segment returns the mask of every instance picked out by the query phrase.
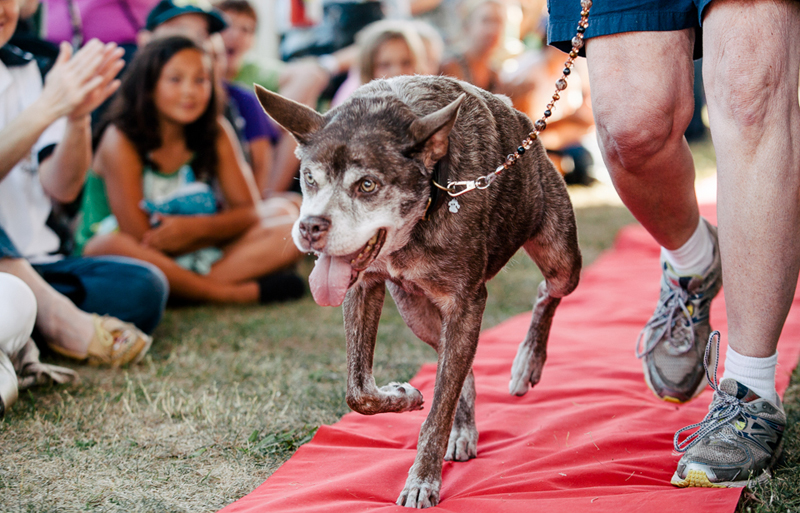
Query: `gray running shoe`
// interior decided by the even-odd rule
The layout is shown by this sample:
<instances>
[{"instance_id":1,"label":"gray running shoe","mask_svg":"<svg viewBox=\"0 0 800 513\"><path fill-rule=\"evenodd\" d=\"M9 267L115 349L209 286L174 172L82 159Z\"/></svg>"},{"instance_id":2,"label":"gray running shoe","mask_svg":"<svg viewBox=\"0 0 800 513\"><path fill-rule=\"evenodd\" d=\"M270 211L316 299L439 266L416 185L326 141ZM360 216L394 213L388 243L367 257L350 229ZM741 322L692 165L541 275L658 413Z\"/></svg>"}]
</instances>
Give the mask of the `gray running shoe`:
<instances>
[{"instance_id":1,"label":"gray running shoe","mask_svg":"<svg viewBox=\"0 0 800 513\"><path fill-rule=\"evenodd\" d=\"M715 392L708 414L701 422L684 428L676 432L674 439L675 450L684 453L670 482L679 487L741 487L766 481L771 477L771 469L780 454L782 437L786 424L786 417L781 404L774 405L735 380L728 378L717 385L716 367L715 363L714 378L708 380ZM680 433L698 428L682 442L678 441ZM719 355L719 332L715 331L710 337L717 336L716 347ZM713 344L710 338L708 345Z\"/></svg>"},{"instance_id":2,"label":"gray running shoe","mask_svg":"<svg viewBox=\"0 0 800 513\"><path fill-rule=\"evenodd\" d=\"M655 312L640 333L636 345L636 357L642 359L645 380L649 388L661 399L672 402L683 403L698 395L705 387L703 367L703 356L710 331L709 316L711 301L722 287L722 272L716 228L703 218L713 239L714 249L713 262L703 276L678 276L668 262L662 262L662 273L660 297Z\"/></svg>"}]
</instances>

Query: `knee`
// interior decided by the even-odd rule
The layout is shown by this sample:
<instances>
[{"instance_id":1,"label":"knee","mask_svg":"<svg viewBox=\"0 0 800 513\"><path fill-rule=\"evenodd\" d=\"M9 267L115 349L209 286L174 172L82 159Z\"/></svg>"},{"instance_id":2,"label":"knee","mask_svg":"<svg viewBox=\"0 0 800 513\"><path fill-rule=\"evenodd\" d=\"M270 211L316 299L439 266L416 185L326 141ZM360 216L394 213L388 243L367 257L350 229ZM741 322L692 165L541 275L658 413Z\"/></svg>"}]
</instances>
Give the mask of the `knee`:
<instances>
[{"instance_id":1,"label":"knee","mask_svg":"<svg viewBox=\"0 0 800 513\"><path fill-rule=\"evenodd\" d=\"M767 127L770 108L783 109L792 102L797 105L797 89L788 85L796 82L787 79L788 71L785 60L767 56L757 59L743 59L734 57L733 53L726 50L719 59L704 64L704 76L712 127L720 124L741 129L753 129L750 133L760 134L762 129ZM758 55L754 48L741 51L748 51L744 55ZM783 112L772 112L777 116L790 114L788 109Z\"/></svg>"},{"instance_id":2,"label":"knee","mask_svg":"<svg viewBox=\"0 0 800 513\"><path fill-rule=\"evenodd\" d=\"M613 105L608 107L600 106L595 108L595 115L598 137L606 159L612 171L619 169L634 173L676 139L680 139L691 120L693 109L692 97L690 95L688 101L680 102L672 98L649 98L637 103L632 102L625 106Z\"/></svg>"},{"instance_id":3,"label":"knee","mask_svg":"<svg viewBox=\"0 0 800 513\"><path fill-rule=\"evenodd\" d=\"M293 242L292 233L293 223L295 218L288 218L281 222L271 224L264 222L259 226L253 228L253 235L259 238L273 241L270 251L275 253L283 261L294 261L300 258L303 254Z\"/></svg>"},{"instance_id":4,"label":"knee","mask_svg":"<svg viewBox=\"0 0 800 513\"><path fill-rule=\"evenodd\" d=\"M96 235L89 240L84 247L83 254L87 256L112 255L123 255L127 254L126 248L130 243L135 241L130 235L119 232L102 235Z\"/></svg>"},{"instance_id":5,"label":"knee","mask_svg":"<svg viewBox=\"0 0 800 513\"><path fill-rule=\"evenodd\" d=\"M37 313L37 305L35 297L31 289L20 279L13 275L5 273L0 273L0 350L9 354L15 354L29 338L34 327Z\"/></svg>"}]
</instances>

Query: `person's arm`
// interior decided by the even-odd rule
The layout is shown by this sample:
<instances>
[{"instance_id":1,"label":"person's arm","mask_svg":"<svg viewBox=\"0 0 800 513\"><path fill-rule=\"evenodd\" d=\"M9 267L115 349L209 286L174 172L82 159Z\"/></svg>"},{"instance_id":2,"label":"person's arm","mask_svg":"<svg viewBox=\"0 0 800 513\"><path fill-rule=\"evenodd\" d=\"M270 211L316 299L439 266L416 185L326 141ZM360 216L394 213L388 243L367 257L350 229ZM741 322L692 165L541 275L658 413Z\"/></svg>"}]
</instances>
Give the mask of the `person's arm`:
<instances>
[{"instance_id":1,"label":"person's arm","mask_svg":"<svg viewBox=\"0 0 800 513\"><path fill-rule=\"evenodd\" d=\"M242 208L255 210L259 197L258 190L254 180L252 171L246 161L237 139L233 128L227 120L220 118L220 134L218 138L217 148L219 159L218 180L229 209L235 209Z\"/></svg>"},{"instance_id":2,"label":"person's arm","mask_svg":"<svg viewBox=\"0 0 800 513\"><path fill-rule=\"evenodd\" d=\"M119 58L123 52L114 45L103 45L96 40L89 43L73 57L70 45L63 45L53 68L48 75L41 95L16 118L0 131L0 181L4 178L18 162L24 158L47 128L59 118L69 115L64 144L59 145L53 155L42 163L39 171L46 192L59 200L72 200L76 195L74 182L82 182L90 157L87 135L88 134L87 115L116 90L119 84L114 78L121 68L122 62ZM52 170L65 166L67 178L64 182L53 176ZM74 151L78 147L83 148L86 143L86 151ZM62 148L72 148L68 152Z\"/></svg>"},{"instance_id":3,"label":"person's arm","mask_svg":"<svg viewBox=\"0 0 800 513\"><path fill-rule=\"evenodd\" d=\"M32 104L0 131L0 182L16 166L18 162L27 156L31 149L48 126L54 122L57 118L52 110L45 108L41 101L37 101Z\"/></svg>"},{"instance_id":4,"label":"person's arm","mask_svg":"<svg viewBox=\"0 0 800 513\"><path fill-rule=\"evenodd\" d=\"M332 77L345 72L357 61L359 48L354 44L327 55L316 58L303 58L289 63L281 70L279 78L279 93L284 96L316 109L319 96L326 88Z\"/></svg>"},{"instance_id":5,"label":"person's arm","mask_svg":"<svg viewBox=\"0 0 800 513\"><path fill-rule=\"evenodd\" d=\"M171 254L177 254L207 246L221 244L236 238L257 223L259 219L256 207L258 195L252 173L243 156L232 127L226 120L220 118L220 133L217 144L217 148L219 159L218 180L228 207L218 214L205 216L159 216L162 223L145 233L142 239L144 244Z\"/></svg>"},{"instance_id":6,"label":"person's arm","mask_svg":"<svg viewBox=\"0 0 800 513\"><path fill-rule=\"evenodd\" d=\"M254 177L258 191L266 190L272 168L274 155L273 147L268 138L261 137L250 141L250 151L253 165L252 165Z\"/></svg>"},{"instance_id":7,"label":"person's arm","mask_svg":"<svg viewBox=\"0 0 800 513\"><path fill-rule=\"evenodd\" d=\"M52 198L63 203L73 202L81 192L92 159L91 146L91 120L89 114L76 119L68 119L62 140L57 144L53 154L41 162L39 168L40 180L45 191Z\"/></svg>"},{"instance_id":8,"label":"person's arm","mask_svg":"<svg viewBox=\"0 0 800 513\"><path fill-rule=\"evenodd\" d=\"M91 160L91 140L90 113L116 91L120 83L115 78L124 64L121 58L123 51L114 44L103 44L93 39L72 57L68 45L63 45L56 64L47 76L41 98L49 105L65 105L59 116L67 115L67 123L64 139L57 145L53 155L40 164L39 177L45 192L58 201L67 202L73 201L82 189Z\"/></svg>"},{"instance_id":9,"label":"person's arm","mask_svg":"<svg viewBox=\"0 0 800 513\"><path fill-rule=\"evenodd\" d=\"M278 127L265 113L256 96L252 90L243 88L232 83L229 87L231 98L233 99L244 122L243 134L246 141L251 159L252 171L259 195L267 186L273 167L274 156L273 147L279 140L281 135Z\"/></svg>"},{"instance_id":10,"label":"person's arm","mask_svg":"<svg viewBox=\"0 0 800 513\"><path fill-rule=\"evenodd\" d=\"M128 234L140 241L150 228L148 214L139 207L143 197L143 163L133 143L115 125L109 125L103 134L97 149L93 164L93 171L103 178L110 209L117 219L121 232Z\"/></svg>"},{"instance_id":11,"label":"person's arm","mask_svg":"<svg viewBox=\"0 0 800 513\"><path fill-rule=\"evenodd\" d=\"M275 149L275 161L265 188L262 189L264 197L269 197L272 195L290 190L292 183L299 169L300 163L295 154L297 146L297 142L285 129Z\"/></svg>"}]
</instances>

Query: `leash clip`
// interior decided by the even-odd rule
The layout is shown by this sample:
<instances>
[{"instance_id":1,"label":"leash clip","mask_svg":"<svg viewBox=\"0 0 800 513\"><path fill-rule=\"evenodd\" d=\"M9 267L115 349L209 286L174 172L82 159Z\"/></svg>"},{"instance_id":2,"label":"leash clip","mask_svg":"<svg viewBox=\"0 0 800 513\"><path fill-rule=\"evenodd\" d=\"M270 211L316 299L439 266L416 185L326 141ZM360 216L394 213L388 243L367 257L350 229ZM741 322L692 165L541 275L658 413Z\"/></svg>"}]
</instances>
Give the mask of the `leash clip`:
<instances>
[{"instance_id":1,"label":"leash clip","mask_svg":"<svg viewBox=\"0 0 800 513\"><path fill-rule=\"evenodd\" d=\"M449 181L446 187L438 184L437 182L433 181L433 185L438 188L447 192L448 196L455 198L475 189L483 190L488 188L496 179L497 175L493 173L479 177L475 180L465 181Z\"/></svg>"},{"instance_id":2,"label":"leash clip","mask_svg":"<svg viewBox=\"0 0 800 513\"><path fill-rule=\"evenodd\" d=\"M457 197L477 188L478 188L476 181L472 180L470 181L449 181L446 189L448 194L452 197ZM459 186L463 189L458 190Z\"/></svg>"},{"instance_id":3,"label":"leash clip","mask_svg":"<svg viewBox=\"0 0 800 513\"><path fill-rule=\"evenodd\" d=\"M475 185L477 189L483 190L488 188L497 178L497 174L491 172L491 174L479 177L475 181Z\"/></svg>"}]
</instances>

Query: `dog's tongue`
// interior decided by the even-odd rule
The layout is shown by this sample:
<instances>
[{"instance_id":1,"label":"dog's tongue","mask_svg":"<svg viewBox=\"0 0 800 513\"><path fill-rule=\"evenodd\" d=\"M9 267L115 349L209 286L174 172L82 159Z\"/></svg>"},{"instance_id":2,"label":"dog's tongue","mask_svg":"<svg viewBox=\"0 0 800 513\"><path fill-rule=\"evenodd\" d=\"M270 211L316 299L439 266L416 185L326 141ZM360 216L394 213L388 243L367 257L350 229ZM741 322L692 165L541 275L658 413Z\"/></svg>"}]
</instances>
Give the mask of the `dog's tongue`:
<instances>
[{"instance_id":1,"label":"dog's tongue","mask_svg":"<svg viewBox=\"0 0 800 513\"><path fill-rule=\"evenodd\" d=\"M315 301L321 306L338 306L342 304L351 280L352 268L347 259L322 254L317 260L309 278L310 289Z\"/></svg>"}]
</instances>

